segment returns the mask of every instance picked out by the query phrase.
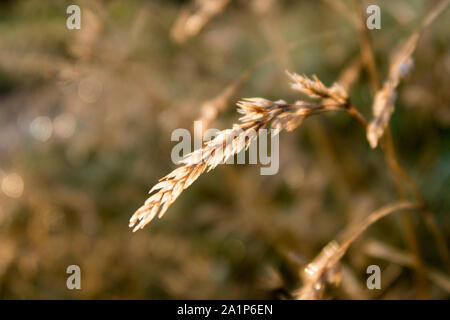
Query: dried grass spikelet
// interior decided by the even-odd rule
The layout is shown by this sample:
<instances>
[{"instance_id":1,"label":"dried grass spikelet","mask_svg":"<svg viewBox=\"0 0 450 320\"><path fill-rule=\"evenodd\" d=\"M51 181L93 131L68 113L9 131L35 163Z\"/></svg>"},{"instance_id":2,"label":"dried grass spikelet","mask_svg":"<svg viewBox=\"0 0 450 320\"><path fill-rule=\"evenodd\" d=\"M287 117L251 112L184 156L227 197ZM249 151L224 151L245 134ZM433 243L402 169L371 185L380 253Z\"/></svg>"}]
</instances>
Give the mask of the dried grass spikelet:
<instances>
[{"instance_id":1,"label":"dried grass spikelet","mask_svg":"<svg viewBox=\"0 0 450 320\"><path fill-rule=\"evenodd\" d=\"M378 145L378 142L388 124L395 107L395 101L397 96L396 89L400 82L409 72L413 66L413 62L412 55L416 47L420 35L416 33L406 42L394 56L390 68L388 78L381 89L376 93L372 107L374 118L369 124L367 128L367 138L371 147L374 148Z\"/></svg>"},{"instance_id":2,"label":"dried grass spikelet","mask_svg":"<svg viewBox=\"0 0 450 320\"><path fill-rule=\"evenodd\" d=\"M413 33L407 41L394 53L392 61L390 65L388 77L380 90L376 93L372 107L374 118L368 125L366 133L367 138L372 148L376 147L385 130L388 125L391 116L395 108L395 102L397 94L396 90L401 80L409 73L413 66L413 60L412 56L417 46L418 41L424 29L430 25L449 4L450 0L444 0L439 3L425 18L419 29Z\"/></svg>"},{"instance_id":3,"label":"dried grass spikelet","mask_svg":"<svg viewBox=\"0 0 450 320\"><path fill-rule=\"evenodd\" d=\"M419 204L405 201L386 206L371 213L361 221L350 225L338 238L341 240L337 241L333 240L325 246L316 258L303 270L301 275L303 279L304 285L293 294L298 300L311 300L321 298L326 286L332 283L336 284L340 282L340 267L339 262L345 254L352 243L369 227L380 219L392 213L400 210L413 209L419 208Z\"/></svg>"},{"instance_id":4,"label":"dried grass spikelet","mask_svg":"<svg viewBox=\"0 0 450 320\"><path fill-rule=\"evenodd\" d=\"M230 1L231 0L193 0L183 7L171 30L171 37L173 41L180 44L184 43L187 39L197 35L204 26L215 16L224 10Z\"/></svg>"},{"instance_id":5,"label":"dried grass spikelet","mask_svg":"<svg viewBox=\"0 0 450 320\"><path fill-rule=\"evenodd\" d=\"M304 75L302 76L296 73L292 73L285 71L291 80L291 88L295 90L299 91L307 95L312 98L319 98L332 100L339 104L344 105L348 104L348 94L338 83L334 83L330 88L326 87L318 78L317 76L313 75L313 78L311 79Z\"/></svg>"},{"instance_id":6,"label":"dried grass spikelet","mask_svg":"<svg viewBox=\"0 0 450 320\"><path fill-rule=\"evenodd\" d=\"M139 208L131 218L129 226L134 227L133 231L141 229L157 216L162 217L169 207L179 196L183 190L187 188L204 172L212 170L218 165L224 163L231 157L248 148L250 144L259 135L261 128L273 129L272 134L276 135L283 130L290 131L298 127L305 118L311 115L334 110L342 110L342 106L336 103L328 105L320 104L313 104L301 101L289 104L282 100L272 101L262 98L249 98L238 102L238 112L242 114L239 124L234 124L232 128L219 132L215 138L205 144L203 148L197 150L187 155L180 162L181 166L164 177L148 193L158 190L145 201L144 205Z\"/></svg>"}]
</instances>

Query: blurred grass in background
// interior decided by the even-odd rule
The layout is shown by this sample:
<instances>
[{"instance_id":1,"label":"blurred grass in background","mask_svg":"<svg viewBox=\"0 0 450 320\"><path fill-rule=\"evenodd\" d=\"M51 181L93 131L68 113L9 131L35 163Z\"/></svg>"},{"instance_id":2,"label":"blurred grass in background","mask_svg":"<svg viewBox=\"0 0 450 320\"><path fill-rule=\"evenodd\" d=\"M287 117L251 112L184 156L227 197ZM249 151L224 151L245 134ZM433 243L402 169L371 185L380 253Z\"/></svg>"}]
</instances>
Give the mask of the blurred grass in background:
<instances>
[{"instance_id":1,"label":"blurred grass in background","mask_svg":"<svg viewBox=\"0 0 450 320\"><path fill-rule=\"evenodd\" d=\"M273 176L259 176L259 167L247 165L222 166L202 177L185 192L162 219L134 235L127 227L129 217L145 199L147 189L176 166L170 161L172 131L177 128L193 129L193 121L200 117L202 103L217 96L249 67L270 56L235 93L212 127L226 129L238 118L234 104L240 97L261 97L294 101L301 97L289 88L284 69L317 76L329 86L359 54L358 34L348 20L324 1L275 1L263 16L252 1L233 1L196 36L180 45L174 43L169 34L184 1L77 1L82 11L82 29L70 31L66 27L66 9L70 1L4 1L0 3L0 299L90 298L202 299L285 298L300 285L299 272L350 221L398 198L379 149L370 150L364 132L352 119L338 113L308 120L293 133L280 135L280 172ZM450 240L450 96L449 9L423 35L415 55L415 68L401 86L391 125L400 160L420 188L446 239ZM406 251L401 220L395 215L377 223L353 245L343 261L344 273L342 285L327 292L326 298L417 298L412 271L393 261L374 258L364 250L367 243L376 239L386 246ZM391 50L412 33L435 1L374 1L382 8L382 29L370 31L382 80L386 76ZM418 212L412 215L425 265L448 272L440 261L433 240ZM365 72L351 90L352 102L370 119L372 94ZM365 286L367 265L380 264L382 271L382 291L369 291ZM66 288L66 268L73 263L82 269L82 291L71 291ZM429 297L444 299L450 294L431 281L428 285Z\"/></svg>"}]
</instances>

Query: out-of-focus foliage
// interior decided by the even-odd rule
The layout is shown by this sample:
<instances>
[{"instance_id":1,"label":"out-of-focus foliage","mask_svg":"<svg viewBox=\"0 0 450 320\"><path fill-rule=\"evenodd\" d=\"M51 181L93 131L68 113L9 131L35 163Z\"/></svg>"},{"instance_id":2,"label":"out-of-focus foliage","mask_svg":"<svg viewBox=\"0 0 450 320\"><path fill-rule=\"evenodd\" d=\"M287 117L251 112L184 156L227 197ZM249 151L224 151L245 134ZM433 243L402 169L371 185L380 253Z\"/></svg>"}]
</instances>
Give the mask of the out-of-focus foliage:
<instances>
[{"instance_id":1,"label":"out-of-focus foliage","mask_svg":"<svg viewBox=\"0 0 450 320\"><path fill-rule=\"evenodd\" d=\"M268 57L236 91L225 109L211 125L225 130L237 119L234 102L241 97L261 97L294 101L300 96L289 88L284 69L317 76L328 85L360 54L357 31L344 15L324 1L274 1L268 11L249 1L231 1L221 13L211 19L197 35L178 45L171 40L171 29L183 4L179 1L141 1L135 0L79 1L82 11L82 30L67 30L66 23L68 1L6 1L0 4L0 298L146 298L150 299L199 298L287 298L301 283L298 273L347 224L379 207L398 199L381 150L370 150L364 131L354 120L340 113L306 120L302 128L280 135L280 170L276 176L260 176L258 165L224 165L201 177L173 204L163 219L134 234L127 227L129 217L145 199L147 189L176 166L171 163L171 132L178 127L190 129L201 114L201 104L217 95L248 68ZM420 188L448 243L450 236L450 90L450 60L449 45L450 13L448 9L424 34L415 53L415 67L399 89L399 96L391 124L399 159ZM351 248L343 260L342 285L326 292L326 298L418 298L412 270L392 260L373 257L367 247L376 240L379 246L407 251L401 215L394 215L373 225ZM382 8L382 30L370 31L381 78L386 76L391 50L412 33L435 1L376 1ZM446 272L433 239L418 211L411 212L424 266ZM372 95L367 75L363 72L350 91L353 103L370 119ZM366 289L366 268L373 263L382 266L382 291ZM82 291L66 289L66 266L78 264L82 272ZM434 281L428 281L426 291L430 298L448 298L450 294Z\"/></svg>"}]
</instances>

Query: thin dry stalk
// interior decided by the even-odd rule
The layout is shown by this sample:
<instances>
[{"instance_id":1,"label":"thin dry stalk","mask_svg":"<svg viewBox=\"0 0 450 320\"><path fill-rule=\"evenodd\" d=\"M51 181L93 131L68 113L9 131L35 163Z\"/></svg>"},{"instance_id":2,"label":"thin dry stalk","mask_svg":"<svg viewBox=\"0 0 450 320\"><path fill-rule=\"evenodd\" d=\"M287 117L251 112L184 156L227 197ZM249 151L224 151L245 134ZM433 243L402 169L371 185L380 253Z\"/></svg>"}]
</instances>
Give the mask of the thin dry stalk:
<instances>
[{"instance_id":1,"label":"thin dry stalk","mask_svg":"<svg viewBox=\"0 0 450 320\"><path fill-rule=\"evenodd\" d=\"M360 48L363 65L364 64L369 76L372 89L373 92L377 92L379 88L380 84L374 53L367 28L365 24L365 17L363 8L361 2L358 0L353 0L357 8L357 12L359 16L357 27L360 39Z\"/></svg>"},{"instance_id":2,"label":"thin dry stalk","mask_svg":"<svg viewBox=\"0 0 450 320\"><path fill-rule=\"evenodd\" d=\"M373 109L376 117L369 125L367 129L367 137L372 147L376 146L381 136L386 133L382 148L384 152L389 166L394 174L398 191L402 198L406 198L406 194L402 189L402 181L405 181L416 199L422 204L425 223L427 227L431 232L436 240L437 247L442 260L450 268L450 260L448 248L445 240L433 216L426 207L424 198L419 189L408 175L405 170L400 164L397 158L390 130L388 124L391 115L394 110L394 102L396 94L395 90L400 81L413 65L412 55L414 52L421 35L430 24L446 9L450 2L450 0L445 0L436 5L424 19L421 25L399 49L394 53L389 73L388 79L375 97ZM408 217L404 217L406 227L409 234L413 229L412 223ZM410 247L418 249L417 240L413 241L414 237L410 234ZM422 262L417 262L419 266Z\"/></svg>"},{"instance_id":3,"label":"thin dry stalk","mask_svg":"<svg viewBox=\"0 0 450 320\"><path fill-rule=\"evenodd\" d=\"M347 7L343 1L327 0L321 0L345 17L354 27L358 27L359 24L358 17Z\"/></svg>"},{"instance_id":4,"label":"thin dry stalk","mask_svg":"<svg viewBox=\"0 0 450 320\"><path fill-rule=\"evenodd\" d=\"M387 80L385 81L381 90L377 91L372 108L373 110L374 118L369 125L367 129L367 138L372 148L375 148L388 125L389 121L394 110L395 101L397 96L396 89L402 79L409 73L413 66L413 60L412 56L417 46L418 41L425 28L429 26L449 4L450 0L444 0L437 5L425 18L422 24L398 50L394 52Z\"/></svg>"},{"instance_id":5,"label":"thin dry stalk","mask_svg":"<svg viewBox=\"0 0 450 320\"><path fill-rule=\"evenodd\" d=\"M414 257L408 253L400 250L396 248L390 246L382 242L371 240L364 245L364 252L370 256L392 262L399 265L411 268L415 267ZM426 276L438 286L443 289L450 294L450 278L444 273L429 266L424 266L424 271Z\"/></svg>"},{"instance_id":6,"label":"thin dry stalk","mask_svg":"<svg viewBox=\"0 0 450 320\"><path fill-rule=\"evenodd\" d=\"M338 237L339 241L334 240L327 244L315 259L303 269L302 277L304 280L304 285L293 294L298 300L309 300L321 298L326 286L331 283L338 283L340 280L339 262L345 254L352 243L369 227L380 219L394 212L402 210L419 208L419 204L412 202L400 202L395 204L389 205L371 213L365 218L361 222L351 225Z\"/></svg>"},{"instance_id":7,"label":"thin dry stalk","mask_svg":"<svg viewBox=\"0 0 450 320\"><path fill-rule=\"evenodd\" d=\"M381 147L383 149L389 168L393 172L395 185L400 197L406 200L407 196L402 186L405 181L413 196L418 200L422 207L424 221L426 226L430 231L435 239L437 248L440 256L444 264L450 269L450 261L449 252L445 238L442 234L432 214L427 207L425 201L424 197L420 190L409 176L404 168L400 164L397 157L390 130L387 130ZM404 216L406 231L410 233L413 229L412 223L409 218ZM411 245L412 246L418 248L418 245ZM413 237L409 235L411 241Z\"/></svg>"},{"instance_id":8,"label":"thin dry stalk","mask_svg":"<svg viewBox=\"0 0 450 320\"><path fill-rule=\"evenodd\" d=\"M382 89L377 91L373 105L373 110L375 118L369 125L366 130L366 136L372 148L376 147L380 138L384 135L382 147L385 158L394 177L394 180L398 194L402 199L406 199L406 193L403 188L403 181L406 181L416 197L422 204L425 207L423 199L420 192L398 161L388 123L393 112L396 95L396 88L402 78L406 75L413 64L411 57L415 49L420 36L423 31L445 8L450 1L444 0L431 11L427 16L419 29L394 53L389 71L388 79L384 84ZM425 287L426 285L423 276L423 266L420 255L418 242L411 219L407 213L403 213L403 218L409 248L414 254L416 269L416 275L419 293L422 297L426 297ZM449 264L448 253L445 242L431 214L424 208L424 216L426 224L435 237L438 249L442 258L447 265ZM370 43L364 45L367 41L368 37L364 35L368 30L363 30L364 33L360 33L360 42L362 46L371 51L373 50ZM377 72L367 64L368 73ZM372 86L379 86L372 76ZM366 57L368 58L373 57L372 53Z\"/></svg>"},{"instance_id":9,"label":"thin dry stalk","mask_svg":"<svg viewBox=\"0 0 450 320\"><path fill-rule=\"evenodd\" d=\"M229 101L236 92L245 82L249 77L251 73L252 69L247 69L233 82L226 87L220 94L215 97L204 102L201 107L201 114L200 121L202 121L202 127L204 131L209 128L211 124L216 118L219 113L225 110ZM201 134L203 135L203 131Z\"/></svg>"},{"instance_id":10,"label":"thin dry stalk","mask_svg":"<svg viewBox=\"0 0 450 320\"><path fill-rule=\"evenodd\" d=\"M314 146L315 146L319 166L326 169L327 172L331 174L330 183L337 200L338 200L343 212L348 212L348 201L351 191L344 175L342 164L339 160L337 153L336 147L330 139L330 137L326 130L323 129L319 119L315 118L310 120L308 129ZM359 55L349 63L340 73L336 82L347 92L350 92L351 87L359 77L361 66ZM333 103L333 99L322 99L323 104Z\"/></svg>"},{"instance_id":11,"label":"thin dry stalk","mask_svg":"<svg viewBox=\"0 0 450 320\"><path fill-rule=\"evenodd\" d=\"M193 0L183 7L171 30L171 36L174 42L181 44L185 43L190 38L196 36L207 23L215 16L221 13L225 8L229 4L230 0Z\"/></svg>"},{"instance_id":12,"label":"thin dry stalk","mask_svg":"<svg viewBox=\"0 0 450 320\"><path fill-rule=\"evenodd\" d=\"M354 83L357 81L360 75L361 69L361 59L358 57L356 57L348 64L340 74L338 78L337 82L341 88L342 87L346 92L349 92Z\"/></svg>"},{"instance_id":13,"label":"thin dry stalk","mask_svg":"<svg viewBox=\"0 0 450 320\"><path fill-rule=\"evenodd\" d=\"M279 57L279 61L283 69L293 69L294 65L290 56L289 55L289 49L286 45L285 41L282 36L278 23L278 20L274 13L276 12L275 7L275 0L253 0L251 3L251 7L257 16L257 23L261 28L268 42L271 49L275 55Z\"/></svg>"}]
</instances>

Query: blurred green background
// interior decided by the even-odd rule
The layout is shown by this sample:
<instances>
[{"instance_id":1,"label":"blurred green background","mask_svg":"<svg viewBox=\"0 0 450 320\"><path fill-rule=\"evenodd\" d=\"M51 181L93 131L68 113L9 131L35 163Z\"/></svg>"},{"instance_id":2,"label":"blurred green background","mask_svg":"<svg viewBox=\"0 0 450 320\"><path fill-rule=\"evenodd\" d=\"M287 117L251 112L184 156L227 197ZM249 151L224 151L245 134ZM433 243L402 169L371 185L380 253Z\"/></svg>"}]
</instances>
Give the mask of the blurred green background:
<instances>
[{"instance_id":1,"label":"blurred green background","mask_svg":"<svg viewBox=\"0 0 450 320\"><path fill-rule=\"evenodd\" d=\"M187 2L162 0L58 1L21 0L0 2L0 299L234 299L287 298L302 284L298 273L331 240L353 220L398 199L381 151L369 149L364 130L346 114L331 114L309 119L294 132L280 134L280 170L276 176L261 176L257 165L221 166L199 178L169 209L165 216L135 234L128 227L128 219L145 200L148 189L175 167L169 156L175 143L170 141L171 132L177 128L193 129L193 121L202 117L202 104L218 95L253 65L252 72L230 96L224 108L210 126L223 130L237 121L235 102L244 96L294 101L303 97L289 88L285 69L308 75L317 74L326 85L331 85L360 54L358 33L345 14L326 1L231 1L195 35L178 44L173 25ZM421 38L415 56L415 67L400 87L395 112L390 122L400 161L425 195L426 201L445 236L450 241L450 90L450 54L449 50L450 10L446 10ZM342 285L329 289L324 297L341 299L374 298L396 299L417 297L412 270L394 261L375 257L366 251L369 241L407 253L401 216L394 215L374 225L351 248L343 260ZM391 51L417 28L420 22L436 1L415 0L371 1L382 8L382 29L369 31L381 80L386 77ZM412 216L425 266L449 274L418 211ZM371 120L372 92L364 69L350 90L352 102ZM382 291L366 289L366 266L377 263L382 269ZM81 266L83 290L66 289L66 267L72 264ZM66 29L66 7L74 2L81 7L81 30ZM427 293L430 298L449 299L448 277L441 284L428 280ZM342 1L352 15L355 9L353 1Z\"/></svg>"}]
</instances>

